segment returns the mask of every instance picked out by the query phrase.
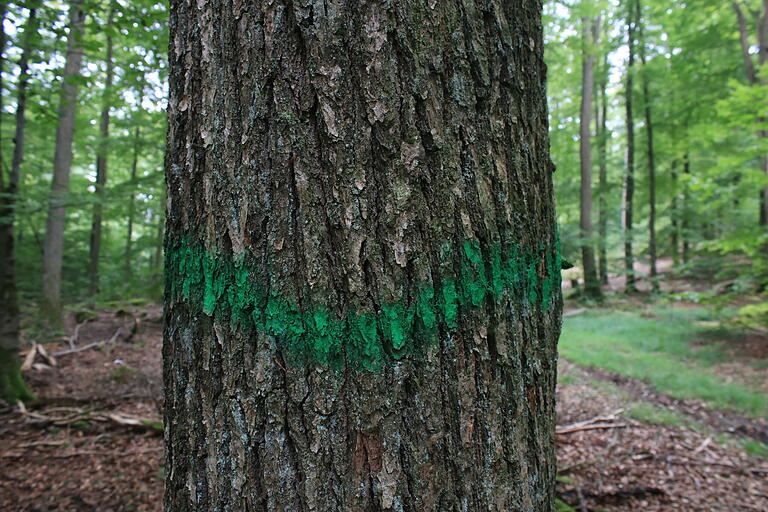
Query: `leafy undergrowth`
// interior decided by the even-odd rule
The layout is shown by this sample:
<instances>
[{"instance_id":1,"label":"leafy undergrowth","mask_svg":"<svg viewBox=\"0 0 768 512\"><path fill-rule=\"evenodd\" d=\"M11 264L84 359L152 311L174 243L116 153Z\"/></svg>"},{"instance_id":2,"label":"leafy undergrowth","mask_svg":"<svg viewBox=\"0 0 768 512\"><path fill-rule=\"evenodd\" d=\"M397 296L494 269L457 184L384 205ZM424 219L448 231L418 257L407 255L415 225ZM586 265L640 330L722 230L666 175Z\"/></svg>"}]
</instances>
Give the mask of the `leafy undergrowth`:
<instances>
[{"instance_id":1,"label":"leafy undergrowth","mask_svg":"<svg viewBox=\"0 0 768 512\"><path fill-rule=\"evenodd\" d=\"M591 311L565 319L559 349L561 356L581 366L602 368L626 377L643 380L654 388L675 398L701 400L715 408L739 412L755 418L768 417L768 398L760 390L761 386L730 372L724 376L726 367L731 361L728 343L736 334L721 328L708 311L701 309L675 309L666 307L653 309L645 313L605 310ZM757 359L755 368L759 367L762 360Z\"/></svg>"}]
</instances>

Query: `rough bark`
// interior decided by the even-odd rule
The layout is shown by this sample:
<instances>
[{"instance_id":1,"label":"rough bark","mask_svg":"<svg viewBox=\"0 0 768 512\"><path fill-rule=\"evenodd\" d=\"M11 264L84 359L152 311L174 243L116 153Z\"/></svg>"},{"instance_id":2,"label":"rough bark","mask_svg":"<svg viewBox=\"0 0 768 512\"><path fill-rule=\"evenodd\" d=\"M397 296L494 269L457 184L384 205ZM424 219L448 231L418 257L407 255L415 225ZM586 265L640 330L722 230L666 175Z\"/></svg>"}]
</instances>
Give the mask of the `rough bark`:
<instances>
[{"instance_id":1,"label":"rough bark","mask_svg":"<svg viewBox=\"0 0 768 512\"><path fill-rule=\"evenodd\" d=\"M105 80L102 99L102 109L100 115L100 138L97 151L96 169L95 198L93 207L92 224L90 236L89 257L89 295L93 296L99 293L99 273L100 253L102 237L102 217L107 179L108 154L110 119L110 113L112 100L111 93L114 73L113 50L113 40L111 32L114 16L114 5L110 5L107 22L106 48L105 61L106 65Z\"/></svg>"},{"instance_id":2,"label":"rough bark","mask_svg":"<svg viewBox=\"0 0 768 512\"><path fill-rule=\"evenodd\" d=\"M164 365L166 401L166 510L404 511L553 510L555 347L562 309L548 138L540 4L536 2L317 2L171 1L169 136L166 170L168 188Z\"/></svg>"},{"instance_id":3,"label":"rough bark","mask_svg":"<svg viewBox=\"0 0 768 512\"><path fill-rule=\"evenodd\" d=\"M633 92L634 86L633 81L635 54L635 35L636 25L635 14L635 0L629 0L628 24L628 46L629 54L626 75L625 105L627 138L627 155L625 180L624 215L624 257L626 280L625 291L629 293L636 291L633 248L633 220L634 198L634 170L635 164L634 147L635 143L633 109Z\"/></svg>"},{"instance_id":4,"label":"rough bark","mask_svg":"<svg viewBox=\"0 0 768 512\"><path fill-rule=\"evenodd\" d=\"M641 19L641 2L637 0L636 5L637 9L636 20L640 34L640 44L639 49L642 68L642 86L645 128L646 134L646 148L649 201L649 214L648 223L649 245L648 249L649 253L650 279L653 292L659 291L657 264L656 219L656 177L655 158L650 88L646 64L646 44Z\"/></svg>"},{"instance_id":5,"label":"rough bark","mask_svg":"<svg viewBox=\"0 0 768 512\"><path fill-rule=\"evenodd\" d=\"M610 66L607 53L605 54L600 86L600 110L597 119L598 124L599 164L599 181L598 214L599 247L598 256L599 277L601 284L608 285L607 231L608 211L607 148L608 139L607 116L608 100L607 89Z\"/></svg>"},{"instance_id":6,"label":"rough bark","mask_svg":"<svg viewBox=\"0 0 768 512\"><path fill-rule=\"evenodd\" d=\"M593 20L589 17L583 17L582 22L582 84L580 114L580 218L582 263L584 274L584 290L586 295L593 298L600 298L602 294L595 261L592 220L592 160L591 125L592 101L595 89L594 84L595 48L598 43L599 31L599 18Z\"/></svg>"},{"instance_id":7,"label":"rough bark","mask_svg":"<svg viewBox=\"0 0 768 512\"><path fill-rule=\"evenodd\" d=\"M19 62L19 80L17 88L14 141L14 150L7 184L5 183L4 170L0 168L0 397L9 403L14 403L19 400L25 401L34 398L25 385L20 372L18 354L20 346L20 315L15 260L15 218L16 201L18 196L24 147L26 96L29 81L28 64L31 45L31 36L37 29L37 10L31 7L22 38L22 52ZM0 17L0 27L5 17L5 2ZM4 55L4 36L0 46L0 54Z\"/></svg>"},{"instance_id":8,"label":"rough bark","mask_svg":"<svg viewBox=\"0 0 768 512\"><path fill-rule=\"evenodd\" d=\"M62 76L62 86L56 134L53 168L53 175L45 233L43 263L43 297L41 303L40 312L52 329L60 329L63 325L63 314L61 300L61 275L63 255L66 203L68 194L77 101L77 85L73 78L79 76L82 58L82 35L85 17L81 0L70 0L69 5L69 32L67 40L67 50L64 70Z\"/></svg>"}]
</instances>

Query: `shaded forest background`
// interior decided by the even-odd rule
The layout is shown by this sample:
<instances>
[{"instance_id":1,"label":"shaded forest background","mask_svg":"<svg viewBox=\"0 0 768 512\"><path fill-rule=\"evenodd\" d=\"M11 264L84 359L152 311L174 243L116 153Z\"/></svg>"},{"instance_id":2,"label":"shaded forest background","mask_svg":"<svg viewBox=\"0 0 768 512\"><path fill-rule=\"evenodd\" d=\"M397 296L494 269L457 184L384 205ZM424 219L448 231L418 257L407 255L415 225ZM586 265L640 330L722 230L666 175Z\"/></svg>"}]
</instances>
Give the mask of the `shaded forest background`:
<instances>
[{"instance_id":1,"label":"shaded forest background","mask_svg":"<svg viewBox=\"0 0 768 512\"><path fill-rule=\"evenodd\" d=\"M729 292L761 291L766 279L766 112L768 105L766 90L766 3L756 0L729 3L709 0L670 3L654 0L546 2L544 24L547 43L552 154L555 165L562 254L579 268L565 278L586 281L586 292L596 298L594 278L606 283L608 275L626 276L630 291L635 278L658 290L657 260L669 260L675 273L727 276ZM54 204L65 207L60 299L66 307L131 299L159 300L162 292L163 174L167 57L167 6L162 3L111 0L98 2L19 2L3 4L2 116L0 122L5 197L13 196L16 267L21 306L29 312L43 302L44 260L57 257L45 249ZM57 137L68 84L76 92L71 167L57 171L70 175L64 194L52 188ZM54 315L27 315L27 321L47 329L63 325ZM14 152L21 151L17 191L11 190ZM72 31L70 8L83 9L83 28ZM65 72L68 50L82 53L82 64ZM14 143L21 124L25 135L22 149ZM750 309L752 316L768 311L768 307Z\"/></svg>"}]
</instances>

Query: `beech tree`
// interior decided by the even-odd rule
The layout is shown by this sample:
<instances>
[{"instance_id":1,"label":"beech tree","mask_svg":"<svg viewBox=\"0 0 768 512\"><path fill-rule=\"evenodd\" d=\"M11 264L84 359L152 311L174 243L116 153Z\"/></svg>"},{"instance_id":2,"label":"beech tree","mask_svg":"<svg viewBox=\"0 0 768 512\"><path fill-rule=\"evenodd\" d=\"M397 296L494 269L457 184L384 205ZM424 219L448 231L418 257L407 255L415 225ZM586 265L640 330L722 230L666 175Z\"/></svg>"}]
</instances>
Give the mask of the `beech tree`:
<instances>
[{"instance_id":1,"label":"beech tree","mask_svg":"<svg viewBox=\"0 0 768 512\"><path fill-rule=\"evenodd\" d=\"M40 311L51 327L58 329L63 326L63 313L61 299L61 276L64 245L64 236L66 201L69 191L69 180L73 154L72 147L75 129L75 118L77 107L77 95L78 89L76 80L79 75L83 56L82 41L85 16L80 0L69 0L69 29L65 67L62 74L61 97L58 118L52 180L43 252L43 293Z\"/></svg>"},{"instance_id":2,"label":"beech tree","mask_svg":"<svg viewBox=\"0 0 768 512\"><path fill-rule=\"evenodd\" d=\"M167 152L166 319L164 354L167 460L165 510L553 510L556 347L561 315L560 270L548 137L540 2L303 2L171 1L169 132Z\"/></svg>"},{"instance_id":3,"label":"beech tree","mask_svg":"<svg viewBox=\"0 0 768 512\"><path fill-rule=\"evenodd\" d=\"M14 149L10 168L7 179L5 169L0 169L0 398L10 403L33 398L23 381L19 365L18 353L20 346L20 310L18 296L18 284L15 253L16 238L14 233L15 227L17 202L21 179L21 167L24 155L24 146L26 123L25 119L27 91L29 80L29 56L31 49L31 40L38 27L37 9L38 3L31 3L22 38L22 49L19 61L19 77L16 94L15 127L13 141ZM0 5L0 25L4 22L7 4ZM0 42L0 54L4 61L5 39L4 34Z\"/></svg>"},{"instance_id":4,"label":"beech tree","mask_svg":"<svg viewBox=\"0 0 768 512\"><path fill-rule=\"evenodd\" d=\"M582 36L583 40L582 61L582 86L580 118L580 223L582 240L581 244L582 262L584 274L584 289L586 294L594 299L602 296L595 258L592 217L592 162L591 125L592 102L595 91L595 49L599 42L600 24L599 17L584 16L582 20Z\"/></svg>"}]
</instances>

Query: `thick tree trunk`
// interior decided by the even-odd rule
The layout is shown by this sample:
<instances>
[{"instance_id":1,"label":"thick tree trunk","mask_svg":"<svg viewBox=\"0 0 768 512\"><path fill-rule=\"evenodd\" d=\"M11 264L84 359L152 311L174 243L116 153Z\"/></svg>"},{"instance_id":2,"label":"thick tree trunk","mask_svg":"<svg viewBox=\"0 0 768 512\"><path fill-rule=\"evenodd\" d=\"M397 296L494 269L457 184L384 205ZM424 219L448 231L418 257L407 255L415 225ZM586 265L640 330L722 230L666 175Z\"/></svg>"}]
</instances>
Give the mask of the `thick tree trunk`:
<instances>
[{"instance_id":1,"label":"thick tree trunk","mask_svg":"<svg viewBox=\"0 0 768 512\"><path fill-rule=\"evenodd\" d=\"M598 122L599 166L598 228L599 232L599 244L598 261L600 282L604 285L608 285L607 240L607 229L608 209L607 202L608 192L607 169L607 144L608 140L607 117L607 109L608 101L607 88L610 66L606 53L603 68L600 86L600 110L597 118Z\"/></svg>"},{"instance_id":2,"label":"thick tree trunk","mask_svg":"<svg viewBox=\"0 0 768 512\"><path fill-rule=\"evenodd\" d=\"M16 103L14 143L14 151L7 185L5 181L4 170L0 169L0 397L9 403L15 403L19 400L25 401L34 398L25 385L20 372L18 354L20 346L20 315L15 260L15 210L21 175L21 167L24 151L26 94L29 81L28 64L31 45L31 35L37 31L37 8L31 7L23 35L22 52L19 62L19 78ZM0 27L5 17L5 2L0 20ZM4 53L4 36L0 48L0 54Z\"/></svg>"},{"instance_id":3,"label":"thick tree trunk","mask_svg":"<svg viewBox=\"0 0 768 512\"><path fill-rule=\"evenodd\" d=\"M167 160L166 319L164 354L166 429L166 510L402 511L553 510L555 349L561 314L559 262L549 155L540 3L476 4L472 2L240 2L171 2L169 137Z\"/></svg>"},{"instance_id":4,"label":"thick tree trunk","mask_svg":"<svg viewBox=\"0 0 768 512\"><path fill-rule=\"evenodd\" d=\"M99 293L99 265L102 236L102 216L107 178L108 151L111 103L112 102L111 93L114 72L113 51L113 39L110 31L113 23L114 13L114 8L112 4L109 11L107 23L106 50L105 60L106 64L105 84L104 86L100 119L100 138L97 152L95 194L90 241L89 264L89 294L93 296Z\"/></svg>"},{"instance_id":5,"label":"thick tree trunk","mask_svg":"<svg viewBox=\"0 0 768 512\"><path fill-rule=\"evenodd\" d=\"M627 147L627 156L625 181L624 214L624 241L626 283L625 291L629 293L636 291L636 281L634 267L633 242L634 174L635 161L634 156L634 131L633 108L633 83L635 48L635 32L636 26L634 0L629 0L628 27L628 44L629 54L626 75L625 105L626 113Z\"/></svg>"},{"instance_id":6,"label":"thick tree trunk","mask_svg":"<svg viewBox=\"0 0 768 512\"><path fill-rule=\"evenodd\" d=\"M51 328L58 329L63 328L63 314L61 300L61 274L63 257L65 210L68 193L77 102L77 85L73 78L79 76L82 58L82 35L85 17L81 0L71 0L69 28L65 66L62 77L62 87L56 135L52 183L44 244L43 269L43 297L41 303L41 313Z\"/></svg>"},{"instance_id":7,"label":"thick tree trunk","mask_svg":"<svg viewBox=\"0 0 768 512\"><path fill-rule=\"evenodd\" d=\"M592 173L591 124L592 102L594 91L594 79L595 47L598 43L599 31L599 19L594 20L585 16L582 20L583 39L582 62L582 86L580 118L580 217L582 262L584 274L585 294L593 298L600 298L602 294L595 261L592 221Z\"/></svg>"},{"instance_id":8,"label":"thick tree trunk","mask_svg":"<svg viewBox=\"0 0 768 512\"><path fill-rule=\"evenodd\" d=\"M650 89L646 66L645 41L641 20L641 7L640 0L636 0L637 15L636 19L640 32L640 56L642 67L642 85L646 141L648 174L649 212L648 222L650 278L652 289L655 293L659 290L657 262L656 227L656 180L655 157Z\"/></svg>"}]
</instances>

